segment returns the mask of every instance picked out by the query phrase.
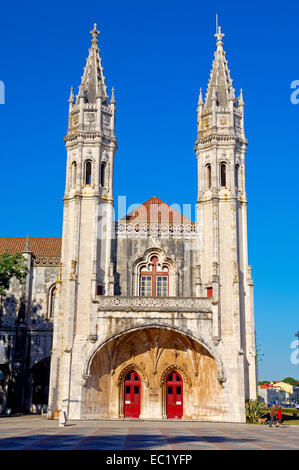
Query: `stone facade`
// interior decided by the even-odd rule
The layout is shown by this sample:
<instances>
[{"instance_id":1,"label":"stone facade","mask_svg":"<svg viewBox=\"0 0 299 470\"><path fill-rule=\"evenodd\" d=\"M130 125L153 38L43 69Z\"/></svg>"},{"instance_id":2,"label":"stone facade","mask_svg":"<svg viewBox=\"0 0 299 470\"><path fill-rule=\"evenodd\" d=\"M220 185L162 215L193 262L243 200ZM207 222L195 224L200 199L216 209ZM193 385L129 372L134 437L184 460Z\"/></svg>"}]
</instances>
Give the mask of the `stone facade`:
<instances>
[{"instance_id":1,"label":"stone facade","mask_svg":"<svg viewBox=\"0 0 299 470\"><path fill-rule=\"evenodd\" d=\"M13 238L2 238L0 240L0 253L8 249L10 253L21 252L26 260L28 272L25 282L21 285L17 280L13 279L7 295L1 299L0 326L0 368L1 374L0 387L0 414L8 410L12 412L25 411L38 411L47 409L49 382L50 360L53 330L53 312L57 271L60 261L61 239Z\"/></svg>"},{"instance_id":2,"label":"stone facade","mask_svg":"<svg viewBox=\"0 0 299 470\"><path fill-rule=\"evenodd\" d=\"M134 415L144 419L164 419L178 415L184 419L241 422L245 420L245 399L256 397L256 387L253 286L248 258L247 237L247 203L245 187L245 154L247 143L244 132L244 104L242 93L236 99L223 49L221 28L216 34L217 46L205 100L200 92L198 104L198 132L195 148L198 165L197 221L193 222L154 196L115 224L113 217L113 168L117 143L115 135L115 97L108 98L98 46L98 32L95 25L86 65L76 100L71 89L69 104L69 125L65 139L67 154L67 169L64 206L61 259L56 269L56 289L48 414L49 420L65 413L71 419L127 418ZM134 399L128 398L133 389L129 384L131 373L135 373ZM42 271L36 271L36 287L43 284ZM52 278L47 282L45 277L44 290L49 289ZM171 381L175 374L180 383L174 386ZM173 406L171 399L175 392L177 397ZM37 301L42 301L41 295L36 295Z\"/></svg>"}]
</instances>

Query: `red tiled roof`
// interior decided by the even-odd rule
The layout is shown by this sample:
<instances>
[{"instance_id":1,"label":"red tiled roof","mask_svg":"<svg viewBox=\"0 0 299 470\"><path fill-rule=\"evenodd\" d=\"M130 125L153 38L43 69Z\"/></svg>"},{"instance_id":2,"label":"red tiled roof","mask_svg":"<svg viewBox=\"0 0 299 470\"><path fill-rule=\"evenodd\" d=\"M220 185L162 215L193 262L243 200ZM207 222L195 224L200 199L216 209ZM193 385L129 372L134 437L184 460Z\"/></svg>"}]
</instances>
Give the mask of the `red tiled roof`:
<instances>
[{"instance_id":1,"label":"red tiled roof","mask_svg":"<svg viewBox=\"0 0 299 470\"><path fill-rule=\"evenodd\" d=\"M52 256L59 257L61 254L61 238L29 238L29 250L36 256ZM17 252L24 252L27 238L25 237L0 237L0 254L4 253L7 249L11 254L15 254Z\"/></svg>"},{"instance_id":2,"label":"red tiled roof","mask_svg":"<svg viewBox=\"0 0 299 470\"><path fill-rule=\"evenodd\" d=\"M188 224L193 223L191 220L184 216L172 207L165 203L155 196L154 196L121 219L123 221L138 223L184 223Z\"/></svg>"}]
</instances>

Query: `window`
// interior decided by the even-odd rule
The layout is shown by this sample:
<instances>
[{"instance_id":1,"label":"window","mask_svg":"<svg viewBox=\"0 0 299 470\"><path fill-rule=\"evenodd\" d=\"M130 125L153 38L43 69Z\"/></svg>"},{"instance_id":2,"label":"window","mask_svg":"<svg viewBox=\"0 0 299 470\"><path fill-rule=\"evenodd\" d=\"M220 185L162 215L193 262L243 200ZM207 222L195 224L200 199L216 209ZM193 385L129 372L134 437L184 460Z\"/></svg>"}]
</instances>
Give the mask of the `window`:
<instances>
[{"instance_id":1,"label":"window","mask_svg":"<svg viewBox=\"0 0 299 470\"><path fill-rule=\"evenodd\" d=\"M239 187L239 166L238 163L235 167L235 185L237 191Z\"/></svg>"},{"instance_id":2,"label":"window","mask_svg":"<svg viewBox=\"0 0 299 470\"><path fill-rule=\"evenodd\" d=\"M157 279L157 296L167 296L168 292L168 277L166 276L158 276Z\"/></svg>"},{"instance_id":3,"label":"window","mask_svg":"<svg viewBox=\"0 0 299 470\"><path fill-rule=\"evenodd\" d=\"M48 317L50 318L54 318L55 301L56 295L56 287L55 285L50 289L49 302L49 308Z\"/></svg>"},{"instance_id":4,"label":"window","mask_svg":"<svg viewBox=\"0 0 299 470\"><path fill-rule=\"evenodd\" d=\"M101 168L100 183L103 188L105 185L105 175L106 163L104 162L101 163Z\"/></svg>"},{"instance_id":5,"label":"window","mask_svg":"<svg viewBox=\"0 0 299 470\"><path fill-rule=\"evenodd\" d=\"M73 188L76 184L77 167L76 161L72 163L72 167L71 182Z\"/></svg>"},{"instance_id":6,"label":"window","mask_svg":"<svg viewBox=\"0 0 299 470\"><path fill-rule=\"evenodd\" d=\"M220 181L221 187L225 187L226 185L226 165L225 163L221 163L220 168Z\"/></svg>"},{"instance_id":7,"label":"window","mask_svg":"<svg viewBox=\"0 0 299 470\"><path fill-rule=\"evenodd\" d=\"M97 285L97 295L103 295L103 287L101 285Z\"/></svg>"},{"instance_id":8,"label":"window","mask_svg":"<svg viewBox=\"0 0 299 470\"><path fill-rule=\"evenodd\" d=\"M169 295L169 271L168 266L162 265L159 261L158 256L152 256L149 263L140 267L140 296L155 296L164 297Z\"/></svg>"},{"instance_id":9,"label":"window","mask_svg":"<svg viewBox=\"0 0 299 470\"><path fill-rule=\"evenodd\" d=\"M211 188L211 166L212 165L208 164L206 166L206 188L209 189Z\"/></svg>"},{"instance_id":10,"label":"window","mask_svg":"<svg viewBox=\"0 0 299 470\"><path fill-rule=\"evenodd\" d=\"M141 290L140 295L143 296L151 296L152 294L152 280L151 276L141 276Z\"/></svg>"},{"instance_id":11,"label":"window","mask_svg":"<svg viewBox=\"0 0 299 470\"><path fill-rule=\"evenodd\" d=\"M85 185L91 185L92 166L92 165L91 161L87 161L85 165Z\"/></svg>"},{"instance_id":12,"label":"window","mask_svg":"<svg viewBox=\"0 0 299 470\"><path fill-rule=\"evenodd\" d=\"M207 290L207 297L211 298L212 296L213 298L213 289L212 287L208 287Z\"/></svg>"}]
</instances>

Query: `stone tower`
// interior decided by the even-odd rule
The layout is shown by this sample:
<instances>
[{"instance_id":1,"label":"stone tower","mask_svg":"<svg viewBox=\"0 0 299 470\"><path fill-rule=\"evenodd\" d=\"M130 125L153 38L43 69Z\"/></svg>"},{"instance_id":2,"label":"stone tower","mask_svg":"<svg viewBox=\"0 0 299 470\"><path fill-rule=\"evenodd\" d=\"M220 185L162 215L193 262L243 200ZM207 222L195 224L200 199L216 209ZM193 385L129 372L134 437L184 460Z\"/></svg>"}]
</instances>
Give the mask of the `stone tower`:
<instances>
[{"instance_id":1,"label":"stone tower","mask_svg":"<svg viewBox=\"0 0 299 470\"><path fill-rule=\"evenodd\" d=\"M69 390L75 380L71 372L71 365L75 360L74 355L82 353L80 339L96 335L93 300L98 293L108 293L111 285L111 244L113 225L113 167L115 152L117 147L114 133L115 113L116 109L113 88L111 99L108 99L97 39L99 33L95 25L91 32L92 38L90 49L76 101L75 101L72 88L69 100L69 121L67 134L65 138L67 157L66 183L64 199L63 227L61 265L57 280L57 308L55 314L55 330L53 340L53 349L51 361L51 380L49 400L49 410L57 409L55 403L63 401L61 409L69 413L68 405Z\"/></svg>"},{"instance_id":2,"label":"stone tower","mask_svg":"<svg viewBox=\"0 0 299 470\"><path fill-rule=\"evenodd\" d=\"M219 343L223 358L235 375L231 385L235 390L231 392L240 399L240 408L243 408L244 398L256 398L255 343L253 300L253 283L248 262L247 227L247 203L245 185L245 155L247 144L244 131L244 102L241 88L239 99L236 98L223 48L221 28L216 33L217 44L205 101L200 90L197 112L198 116L198 128L195 149L198 162L198 187L197 216L200 241L199 246L199 263L201 267L202 282L204 286L210 286L213 296L213 304L218 307L214 310L213 327L213 340L215 345Z\"/></svg>"}]
</instances>

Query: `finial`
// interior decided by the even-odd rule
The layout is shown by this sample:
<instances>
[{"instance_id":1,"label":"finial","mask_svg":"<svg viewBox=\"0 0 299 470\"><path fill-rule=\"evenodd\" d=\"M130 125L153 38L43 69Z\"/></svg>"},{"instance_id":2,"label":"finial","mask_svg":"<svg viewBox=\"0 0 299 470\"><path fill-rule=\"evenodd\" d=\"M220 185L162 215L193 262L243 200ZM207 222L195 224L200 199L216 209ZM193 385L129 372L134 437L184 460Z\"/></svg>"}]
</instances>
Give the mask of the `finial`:
<instances>
[{"instance_id":1,"label":"finial","mask_svg":"<svg viewBox=\"0 0 299 470\"><path fill-rule=\"evenodd\" d=\"M112 87L111 97L110 102L111 104L115 104L116 103L115 98L114 91L114 87Z\"/></svg>"},{"instance_id":2,"label":"finial","mask_svg":"<svg viewBox=\"0 0 299 470\"><path fill-rule=\"evenodd\" d=\"M97 38L100 33L101 32L97 30L97 25L98 24L94 23L94 29L90 31L91 34L93 39L92 40L92 45L95 45L96 46L98 42Z\"/></svg>"},{"instance_id":3,"label":"finial","mask_svg":"<svg viewBox=\"0 0 299 470\"><path fill-rule=\"evenodd\" d=\"M244 106L243 93L242 87L240 90L240 95L238 101L239 106Z\"/></svg>"},{"instance_id":4,"label":"finial","mask_svg":"<svg viewBox=\"0 0 299 470\"><path fill-rule=\"evenodd\" d=\"M204 104L203 98L202 95L202 88L200 88L199 96L198 105L200 105Z\"/></svg>"},{"instance_id":5,"label":"finial","mask_svg":"<svg viewBox=\"0 0 299 470\"><path fill-rule=\"evenodd\" d=\"M222 33L221 32L221 28L222 27L218 26L218 33L217 31L215 35L214 35L217 39L216 46L217 44L217 49L222 49L222 45L223 45L222 39L225 35Z\"/></svg>"},{"instance_id":6,"label":"finial","mask_svg":"<svg viewBox=\"0 0 299 470\"><path fill-rule=\"evenodd\" d=\"M73 105L75 101L73 91L73 86L71 87L70 96L68 101L71 105L71 102Z\"/></svg>"},{"instance_id":7,"label":"finial","mask_svg":"<svg viewBox=\"0 0 299 470\"><path fill-rule=\"evenodd\" d=\"M25 246L25 250L23 251L27 252L30 252L30 245L29 238L29 234L27 234L26 242Z\"/></svg>"}]
</instances>

